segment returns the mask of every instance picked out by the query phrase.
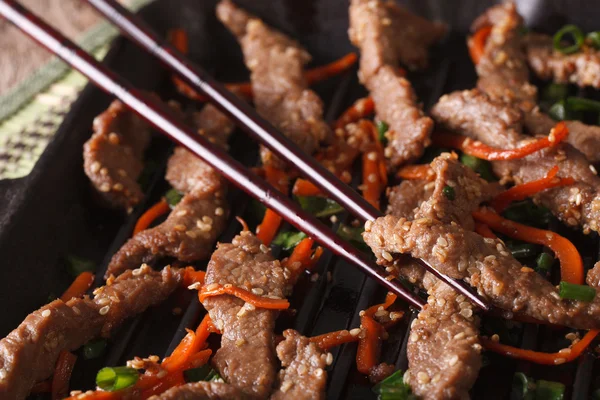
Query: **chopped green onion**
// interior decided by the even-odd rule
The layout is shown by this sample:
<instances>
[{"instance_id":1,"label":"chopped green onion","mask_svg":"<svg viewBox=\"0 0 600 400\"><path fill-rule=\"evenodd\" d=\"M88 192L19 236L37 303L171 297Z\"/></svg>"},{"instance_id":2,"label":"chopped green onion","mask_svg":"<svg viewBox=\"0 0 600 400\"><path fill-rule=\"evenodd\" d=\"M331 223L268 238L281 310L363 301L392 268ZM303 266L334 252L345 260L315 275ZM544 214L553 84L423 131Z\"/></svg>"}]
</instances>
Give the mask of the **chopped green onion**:
<instances>
[{"instance_id":1,"label":"chopped green onion","mask_svg":"<svg viewBox=\"0 0 600 400\"><path fill-rule=\"evenodd\" d=\"M553 256L548 253L544 252L540 253L536 260L536 263L538 272L542 272L546 273L550 271L555 260Z\"/></svg>"},{"instance_id":2,"label":"chopped green onion","mask_svg":"<svg viewBox=\"0 0 600 400\"><path fill-rule=\"evenodd\" d=\"M492 181L496 180L496 179L492 171L491 164L489 161L485 160L466 154L462 154L460 158L461 163L463 164L477 173L484 179L488 181Z\"/></svg>"},{"instance_id":3,"label":"chopped green onion","mask_svg":"<svg viewBox=\"0 0 600 400\"><path fill-rule=\"evenodd\" d=\"M386 143L387 139L385 135L388 130L389 130L389 126L386 122L382 121L378 121L377 124L378 135L380 142L385 143Z\"/></svg>"},{"instance_id":4,"label":"chopped green onion","mask_svg":"<svg viewBox=\"0 0 600 400\"><path fill-rule=\"evenodd\" d=\"M186 382L191 383L189 382L212 381L223 381L222 377L220 376L218 372L213 369L210 365L205 365L200 367L187 370L183 372Z\"/></svg>"},{"instance_id":5,"label":"chopped green onion","mask_svg":"<svg viewBox=\"0 0 600 400\"><path fill-rule=\"evenodd\" d=\"M292 249L305 238L308 236L305 233L296 231L290 231L286 232L282 232L278 234L275 238L272 243L276 245L281 247L283 250L287 251Z\"/></svg>"},{"instance_id":6,"label":"chopped green onion","mask_svg":"<svg viewBox=\"0 0 600 400\"><path fill-rule=\"evenodd\" d=\"M514 258L523 258L532 257L536 255L540 252L540 246L532 244L514 244L508 246Z\"/></svg>"},{"instance_id":7,"label":"chopped green onion","mask_svg":"<svg viewBox=\"0 0 600 400\"><path fill-rule=\"evenodd\" d=\"M595 31L587 34L586 39L587 42L592 46L597 49L600 49L600 31Z\"/></svg>"},{"instance_id":8,"label":"chopped green onion","mask_svg":"<svg viewBox=\"0 0 600 400\"><path fill-rule=\"evenodd\" d=\"M139 373L136 369L128 367L105 367L98 372L96 378L96 385L101 389L107 391L114 391L124 389L134 385L137 381L139 377Z\"/></svg>"},{"instance_id":9,"label":"chopped green onion","mask_svg":"<svg viewBox=\"0 0 600 400\"><path fill-rule=\"evenodd\" d=\"M516 372L513 377L512 387L511 391L510 400L533 400L534 394L532 391L535 387L533 380L521 372Z\"/></svg>"},{"instance_id":10,"label":"chopped green onion","mask_svg":"<svg viewBox=\"0 0 600 400\"><path fill-rule=\"evenodd\" d=\"M398 370L372 388L373 392L378 395L378 399L383 400L411 400L416 398L411 392L410 386L403 382L403 371Z\"/></svg>"},{"instance_id":11,"label":"chopped green onion","mask_svg":"<svg viewBox=\"0 0 600 400\"><path fill-rule=\"evenodd\" d=\"M549 210L543 207L537 206L530 200L526 200L518 202L514 202L502 213L504 217L513 221L522 223L538 227L545 227L550 220L551 216Z\"/></svg>"},{"instance_id":12,"label":"chopped green onion","mask_svg":"<svg viewBox=\"0 0 600 400\"><path fill-rule=\"evenodd\" d=\"M565 281L561 281L559 285L559 294L561 299L579 300L580 301L590 302L594 299L596 294L596 290L590 286L574 284Z\"/></svg>"},{"instance_id":13,"label":"chopped green onion","mask_svg":"<svg viewBox=\"0 0 600 400\"><path fill-rule=\"evenodd\" d=\"M562 100L566 98L568 94L568 86L564 84L552 83L543 88L541 97L545 100L554 102Z\"/></svg>"},{"instance_id":14,"label":"chopped green onion","mask_svg":"<svg viewBox=\"0 0 600 400\"><path fill-rule=\"evenodd\" d=\"M86 360L97 358L103 355L106 349L107 345L107 341L104 339L94 339L86 343L83 347L83 356Z\"/></svg>"},{"instance_id":15,"label":"chopped green onion","mask_svg":"<svg viewBox=\"0 0 600 400\"><path fill-rule=\"evenodd\" d=\"M174 208L181 200L183 198L183 194L182 194L175 189L173 188L171 189L165 193L164 197L168 204L169 204L170 208Z\"/></svg>"},{"instance_id":16,"label":"chopped green onion","mask_svg":"<svg viewBox=\"0 0 600 400\"><path fill-rule=\"evenodd\" d=\"M448 199L452 201L453 199L454 201L456 196L454 188L450 186L445 186L442 190L443 195Z\"/></svg>"},{"instance_id":17,"label":"chopped green onion","mask_svg":"<svg viewBox=\"0 0 600 400\"><path fill-rule=\"evenodd\" d=\"M302 209L310 213L319 218L328 216L342 212L344 208L334 201L321 196L298 196L297 199Z\"/></svg>"},{"instance_id":18,"label":"chopped green onion","mask_svg":"<svg viewBox=\"0 0 600 400\"><path fill-rule=\"evenodd\" d=\"M551 118L552 118L556 121L561 121L566 119L567 114L566 105L564 100L561 100L552 105L548 112Z\"/></svg>"},{"instance_id":19,"label":"chopped green onion","mask_svg":"<svg viewBox=\"0 0 600 400\"><path fill-rule=\"evenodd\" d=\"M577 26L573 25L566 25L558 31L554 36L553 41L554 49L563 53L564 54L571 54L576 52L580 50L585 38L583 32ZM565 45L563 42L566 38L569 34L572 38L573 43Z\"/></svg>"},{"instance_id":20,"label":"chopped green onion","mask_svg":"<svg viewBox=\"0 0 600 400\"><path fill-rule=\"evenodd\" d=\"M540 380L536 381L523 373L518 372L513 375L513 383L510 398L512 400L562 400L564 397L565 385L561 383L552 381Z\"/></svg>"},{"instance_id":21,"label":"chopped green onion","mask_svg":"<svg viewBox=\"0 0 600 400\"><path fill-rule=\"evenodd\" d=\"M567 109L575 111L589 111L600 112L600 101L593 100L579 97L568 97L566 100Z\"/></svg>"},{"instance_id":22,"label":"chopped green onion","mask_svg":"<svg viewBox=\"0 0 600 400\"><path fill-rule=\"evenodd\" d=\"M536 384L535 395L535 400L563 400L565 391L565 385L561 383L557 382L542 380L538 380Z\"/></svg>"},{"instance_id":23,"label":"chopped green onion","mask_svg":"<svg viewBox=\"0 0 600 400\"><path fill-rule=\"evenodd\" d=\"M96 266L93 261L76 256L72 255L66 255L67 266L67 270L71 276L75 277L79 276L83 272L87 272L85 271L93 272L96 270Z\"/></svg>"}]
</instances>

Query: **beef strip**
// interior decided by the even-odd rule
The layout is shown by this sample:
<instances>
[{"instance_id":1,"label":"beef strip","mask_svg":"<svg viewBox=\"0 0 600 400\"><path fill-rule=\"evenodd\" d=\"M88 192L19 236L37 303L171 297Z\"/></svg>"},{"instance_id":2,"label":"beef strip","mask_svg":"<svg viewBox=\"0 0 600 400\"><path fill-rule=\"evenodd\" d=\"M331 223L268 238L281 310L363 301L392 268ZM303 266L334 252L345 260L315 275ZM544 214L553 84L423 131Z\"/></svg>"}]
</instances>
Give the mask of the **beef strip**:
<instances>
[{"instance_id":1,"label":"beef strip","mask_svg":"<svg viewBox=\"0 0 600 400\"><path fill-rule=\"evenodd\" d=\"M592 48L588 47L584 50L571 54L564 54L554 49L552 37L544 34L534 33L529 33L522 40L529 66L539 78L546 80L553 80L558 83L572 83L584 88L588 86L596 88L600 88L600 52Z\"/></svg>"},{"instance_id":2,"label":"beef strip","mask_svg":"<svg viewBox=\"0 0 600 400\"><path fill-rule=\"evenodd\" d=\"M0 397L8 399L25 399L34 384L51 376L60 352L64 350L73 351L97 336L108 337L125 319L142 312L149 307L163 301L178 285L182 278L182 272L167 267L159 272L153 271L146 265L138 269L127 272L94 291L95 297L91 299L87 297L72 299L66 302L55 300L29 315L20 326L0 341Z\"/></svg>"},{"instance_id":3,"label":"beef strip","mask_svg":"<svg viewBox=\"0 0 600 400\"><path fill-rule=\"evenodd\" d=\"M190 262L208 258L212 252L215 241L225 228L229 212L228 202L224 199L227 188L224 178L203 161L182 147L178 147L169 160L166 177L174 188L186 194L175 207L163 223L155 227L141 231L126 242L112 258L106 273L107 278L112 274L116 276L126 270L134 268L145 262L151 262L161 257L170 256L186 262ZM198 128L198 132L220 147L226 148L228 138L234 127L233 123L211 105L207 105L201 112L194 115L194 123Z\"/></svg>"},{"instance_id":4,"label":"beef strip","mask_svg":"<svg viewBox=\"0 0 600 400\"><path fill-rule=\"evenodd\" d=\"M278 386L270 398L276 400L285 399L310 400L325 399L325 390L327 381L326 362L328 354L324 352L314 343L294 330L289 329L283 332L284 340L277 345L277 354L284 368L279 373L279 379Z\"/></svg>"},{"instance_id":5,"label":"beef strip","mask_svg":"<svg viewBox=\"0 0 600 400\"><path fill-rule=\"evenodd\" d=\"M587 274L586 278L586 282L588 285L597 289L600 288L600 261L594 264L593 268L590 269Z\"/></svg>"},{"instance_id":6,"label":"beef strip","mask_svg":"<svg viewBox=\"0 0 600 400\"><path fill-rule=\"evenodd\" d=\"M216 327L222 332L221 346L213 358L213 362L223 378L229 383L242 391L251 398L266 398L271 391L276 377L276 362L273 332L277 311L257 308L231 295L220 295L205 299L203 303ZM219 244L208 265L205 281L206 288L212 284L227 285L235 285L259 295L283 298L286 290L286 282L283 269L278 260L274 259L269 250L259 239L248 231L244 231L229 244Z\"/></svg>"},{"instance_id":7,"label":"beef strip","mask_svg":"<svg viewBox=\"0 0 600 400\"><path fill-rule=\"evenodd\" d=\"M398 185L388 189L387 195L388 203L387 214L391 214L397 216L402 216L407 218L411 218L415 209L418 207L431 196L435 183L424 180L404 180Z\"/></svg>"},{"instance_id":8,"label":"beef strip","mask_svg":"<svg viewBox=\"0 0 600 400\"><path fill-rule=\"evenodd\" d=\"M246 65L251 72L251 79L254 103L258 112L308 154L312 154L317 148L320 142L329 139L331 135L330 129L323 119L323 104L317 94L308 88L304 77L303 66L310 61L310 55L295 41L281 33L267 26L259 19L236 6L230 0L222 0L217 7L217 16L237 38L241 45L244 55ZM260 154L264 165L274 164L281 168L283 162L277 159L270 151L263 147Z\"/></svg>"},{"instance_id":9,"label":"beef strip","mask_svg":"<svg viewBox=\"0 0 600 400\"><path fill-rule=\"evenodd\" d=\"M423 113L410 82L404 78L399 70L399 63L402 62L410 66L425 66L427 61L427 48L442 37L446 30L444 25L433 23L410 13L391 2L385 2L378 0L352 0L350 7L350 23L349 36L353 44L361 49L361 58L359 76L361 81L368 89L374 101L378 118L388 123L390 128L386 134L388 141L385 153L390 167L394 168L406 162L418 159L423 153L424 148L430 143L430 134L433 128L433 121Z\"/></svg>"},{"instance_id":10,"label":"beef strip","mask_svg":"<svg viewBox=\"0 0 600 400\"><path fill-rule=\"evenodd\" d=\"M128 212L142 200L143 194L137 180L143 169L143 154L150 140L150 128L142 119L128 110L122 102L114 100L107 110L95 118L93 125L94 134L84 145L84 170L95 188L102 197L110 206L127 210Z\"/></svg>"},{"instance_id":11,"label":"beef strip","mask_svg":"<svg viewBox=\"0 0 600 400\"><path fill-rule=\"evenodd\" d=\"M232 385L220 382L195 382L171 388L161 394L150 397L149 400L235 400L242 400L247 398L243 392Z\"/></svg>"},{"instance_id":12,"label":"beef strip","mask_svg":"<svg viewBox=\"0 0 600 400\"><path fill-rule=\"evenodd\" d=\"M536 202L545 206L567 225L581 227L585 233L600 230L600 179L596 175L595 169L589 164L584 155L568 144L562 144L553 148L545 149L519 160L501 161L492 162L495 172L507 180L512 179L519 184L544 177L553 166L558 165L560 177L574 177L576 184L546 190L533 197ZM523 140L530 138L521 134L522 128L519 110L509 105L495 101L477 90L457 92L443 96L430 112L439 124L491 146L508 149L518 147Z\"/></svg>"}]
</instances>

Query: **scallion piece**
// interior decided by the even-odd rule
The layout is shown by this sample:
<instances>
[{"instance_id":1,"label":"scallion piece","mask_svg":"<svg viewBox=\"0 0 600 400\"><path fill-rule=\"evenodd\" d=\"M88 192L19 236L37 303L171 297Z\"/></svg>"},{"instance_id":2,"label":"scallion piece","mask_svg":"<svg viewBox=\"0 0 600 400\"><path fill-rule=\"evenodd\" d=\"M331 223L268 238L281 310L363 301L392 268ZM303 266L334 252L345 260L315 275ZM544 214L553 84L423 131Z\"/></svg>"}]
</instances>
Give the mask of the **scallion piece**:
<instances>
[{"instance_id":1,"label":"scallion piece","mask_svg":"<svg viewBox=\"0 0 600 400\"><path fill-rule=\"evenodd\" d=\"M137 381L139 377L139 373L136 369L128 367L105 367L98 372L96 378L96 385L101 389L107 391L114 391L124 389L134 385Z\"/></svg>"},{"instance_id":2,"label":"scallion piece","mask_svg":"<svg viewBox=\"0 0 600 400\"><path fill-rule=\"evenodd\" d=\"M548 113L549 113L550 117L556 121L561 121L566 119L567 114L566 105L564 100L560 100L551 106Z\"/></svg>"},{"instance_id":3,"label":"scallion piece","mask_svg":"<svg viewBox=\"0 0 600 400\"><path fill-rule=\"evenodd\" d=\"M382 121L378 121L377 124L378 135L380 142L384 143L388 140L387 139L385 135L388 130L389 130L389 126L386 122Z\"/></svg>"},{"instance_id":4,"label":"scallion piece","mask_svg":"<svg viewBox=\"0 0 600 400\"><path fill-rule=\"evenodd\" d=\"M477 173L484 179L488 181L492 181L496 180L496 179L492 171L491 164L489 161L480 159L476 157L466 154L462 154L460 158L461 163L463 164Z\"/></svg>"},{"instance_id":5,"label":"scallion piece","mask_svg":"<svg viewBox=\"0 0 600 400\"><path fill-rule=\"evenodd\" d=\"M95 339L90 341L83 346L83 356L86 360L97 358L103 355L106 349L107 345L107 341L104 339Z\"/></svg>"},{"instance_id":6,"label":"scallion piece","mask_svg":"<svg viewBox=\"0 0 600 400\"><path fill-rule=\"evenodd\" d=\"M448 199L452 201L453 199L454 201L456 196L454 188L450 186L445 186L442 190L443 195Z\"/></svg>"},{"instance_id":7,"label":"scallion piece","mask_svg":"<svg viewBox=\"0 0 600 400\"><path fill-rule=\"evenodd\" d=\"M536 400L563 400L565 396L565 385L559 382L546 381L541 379L536 383L535 390L535 396Z\"/></svg>"},{"instance_id":8,"label":"scallion piece","mask_svg":"<svg viewBox=\"0 0 600 400\"><path fill-rule=\"evenodd\" d=\"M175 189L171 188L173 189L171 189L165 193L164 197L168 204L169 204L170 208L174 208L181 200L183 198L183 194L182 194Z\"/></svg>"},{"instance_id":9,"label":"scallion piece","mask_svg":"<svg viewBox=\"0 0 600 400\"><path fill-rule=\"evenodd\" d=\"M534 395L531 390L535 387L534 382L528 376L521 372L516 372L513 377L512 387L510 396L511 400L529 400L533 399Z\"/></svg>"},{"instance_id":10,"label":"scallion piece","mask_svg":"<svg viewBox=\"0 0 600 400\"><path fill-rule=\"evenodd\" d=\"M536 259L536 264L538 272L543 272L545 273L551 270L552 266L554 262L554 257L546 252L541 252Z\"/></svg>"},{"instance_id":11,"label":"scallion piece","mask_svg":"<svg viewBox=\"0 0 600 400\"><path fill-rule=\"evenodd\" d=\"M216 371L209 365L205 365L200 367L187 370L183 372L186 382L215 381L222 380L222 378L217 371Z\"/></svg>"},{"instance_id":12,"label":"scallion piece","mask_svg":"<svg viewBox=\"0 0 600 400\"><path fill-rule=\"evenodd\" d=\"M587 34L586 39L587 42L592 46L597 49L600 49L600 31L595 31Z\"/></svg>"},{"instance_id":13,"label":"scallion piece","mask_svg":"<svg viewBox=\"0 0 600 400\"><path fill-rule=\"evenodd\" d=\"M583 32L577 26L573 25L566 25L562 28L554 35L553 40L554 49L564 54L571 54L576 52L580 50L585 38ZM568 44L562 43L567 40L568 36L572 36L571 37L572 44Z\"/></svg>"},{"instance_id":14,"label":"scallion piece","mask_svg":"<svg viewBox=\"0 0 600 400\"><path fill-rule=\"evenodd\" d=\"M298 196L297 200L302 208L303 210L307 211L315 216L319 218L325 217L342 212L344 208L334 201L320 196Z\"/></svg>"},{"instance_id":15,"label":"scallion piece","mask_svg":"<svg viewBox=\"0 0 600 400\"><path fill-rule=\"evenodd\" d=\"M540 247L533 244L518 244L509 246L509 248L514 258L524 258L536 256L540 252Z\"/></svg>"},{"instance_id":16,"label":"scallion piece","mask_svg":"<svg viewBox=\"0 0 600 400\"><path fill-rule=\"evenodd\" d=\"M582 111L586 112L587 111L600 112L600 101L593 100L579 97L568 97L566 100L566 105L568 110L578 111Z\"/></svg>"},{"instance_id":17,"label":"scallion piece","mask_svg":"<svg viewBox=\"0 0 600 400\"><path fill-rule=\"evenodd\" d=\"M400 370L395 372L391 375L373 387L372 391L380 396L377 397L381 400L411 400L416 398L411 392L410 388L403 380L403 371Z\"/></svg>"},{"instance_id":18,"label":"scallion piece","mask_svg":"<svg viewBox=\"0 0 600 400\"><path fill-rule=\"evenodd\" d=\"M564 84L552 83L543 88L541 97L545 100L554 102L562 100L566 98L568 94L568 86Z\"/></svg>"},{"instance_id":19,"label":"scallion piece","mask_svg":"<svg viewBox=\"0 0 600 400\"><path fill-rule=\"evenodd\" d=\"M594 300L596 294L596 290L590 286L574 284L565 281L561 281L559 285L559 294L561 299L566 299L590 302Z\"/></svg>"},{"instance_id":20,"label":"scallion piece","mask_svg":"<svg viewBox=\"0 0 600 400\"><path fill-rule=\"evenodd\" d=\"M290 231L286 232L282 232L278 234L275 238L272 243L275 245L280 246L285 252L292 249L305 238L307 237L305 233L296 231Z\"/></svg>"},{"instance_id":21,"label":"scallion piece","mask_svg":"<svg viewBox=\"0 0 600 400\"><path fill-rule=\"evenodd\" d=\"M96 270L96 266L93 261L76 256L72 255L66 256L67 266L67 270L71 276L75 278L75 277L79 276L82 272L87 272L85 271L93 272Z\"/></svg>"}]
</instances>

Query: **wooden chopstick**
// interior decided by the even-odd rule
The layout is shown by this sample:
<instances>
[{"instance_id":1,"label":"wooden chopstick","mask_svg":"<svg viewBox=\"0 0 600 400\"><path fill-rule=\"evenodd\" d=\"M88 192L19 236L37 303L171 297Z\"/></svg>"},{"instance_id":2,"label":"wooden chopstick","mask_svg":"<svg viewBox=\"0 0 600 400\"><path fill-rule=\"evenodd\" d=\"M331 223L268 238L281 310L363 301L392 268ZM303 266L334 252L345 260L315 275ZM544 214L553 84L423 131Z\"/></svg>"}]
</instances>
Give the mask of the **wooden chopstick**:
<instances>
[{"instance_id":1,"label":"wooden chopstick","mask_svg":"<svg viewBox=\"0 0 600 400\"><path fill-rule=\"evenodd\" d=\"M365 273L385 287L419 309L424 305L423 300L407 289L396 279L388 279L388 275L383 268L370 261L350 244L340 239L335 233L316 218L302 209L298 205L234 159L226 152L215 146L180 121L174 113L159 101L138 90L92 57L14 0L0 0L0 14L36 41L84 75L99 87L118 98L132 110L172 139L205 161L234 184L276 212L292 225L303 231L336 254L362 269Z\"/></svg>"},{"instance_id":2,"label":"wooden chopstick","mask_svg":"<svg viewBox=\"0 0 600 400\"><path fill-rule=\"evenodd\" d=\"M356 217L364 220L373 220L384 215L354 190L342 182L332 173L313 158L302 151L290 140L257 114L257 112L245 102L232 95L222 85L156 33L142 18L132 13L115 0L86 0L136 43L152 54L199 92L204 93L211 102L229 116L251 136L271 150L290 165L294 165L309 180ZM456 280L441 273L431 265L422 260L418 260L423 267L450 286L469 298L482 309L488 310L486 303L479 297L462 281Z\"/></svg>"}]
</instances>

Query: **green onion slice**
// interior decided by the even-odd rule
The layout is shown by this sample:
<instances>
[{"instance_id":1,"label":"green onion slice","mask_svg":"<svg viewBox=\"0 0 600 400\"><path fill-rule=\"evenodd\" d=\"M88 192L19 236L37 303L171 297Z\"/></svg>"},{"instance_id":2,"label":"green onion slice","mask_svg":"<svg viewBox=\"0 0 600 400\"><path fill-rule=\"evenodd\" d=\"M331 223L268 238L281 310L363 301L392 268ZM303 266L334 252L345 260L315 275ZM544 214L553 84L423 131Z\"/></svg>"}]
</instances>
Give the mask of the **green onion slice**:
<instances>
[{"instance_id":1,"label":"green onion slice","mask_svg":"<svg viewBox=\"0 0 600 400\"><path fill-rule=\"evenodd\" d=\"M205 365L200 367L187 370L183 371L186 382L215 381L223 381L222 377L220 376L218 372L213 369L210 365Z\"/></svg>"},{"instance_id":2,"label":"green onion slice","mask_svg":"<svg viewBox=\"0 0 600 400\"><path fill-rule=\"evenodd\" d=\"M171 189L165 193L164 197L168 204L169 204L170 208L174 208L181 200L183 198L183 194L182 194L175 189L171 188L173 189Z\"/></svg>"},{"instance_id":3,"label":"green onion slice","mask_svg":"<svg viewBox=\"0 0 600 400\"><path fill-rule=\"evenodd\" d=\"M107 391L114 391L124 389L134 385L137 381L139 377L139 373L136 369L128 367L105 367L98 372L96 378L96 385L101 389Z\"/></svg>"},{"instance_id":4,"label":"green onion slice","mask_svg":"<svg viewBox=\"0 0 600 400\"><path fill-rule=\"evenodd\" d=\"M513 377L511 396L510 395L511 400L533 400L535 394L531 391L535 386L534 381L523 373L521 372L516 372Z\"/></svg>"},{"instance_id":5,"label":"green onion slice","mask_svg":"<svg viewBox=\"0 0 600 400\"><path fill-rule=\"evenodd\" d=\"M382 121L378 121L377 124L378 135L380 142L384 143L388 140L387 139L385 135L388 130L389 130L389 126L386 122Z\"/></svg>"},{"instance_id":6,"label":"green onion slice","mask_svg":"<svg viewBox=\"0 0 600 400\"><path fill-rule=\"evenodd\" d=\"M466 154L462 154L460 158L461 163L463 164L477 173L484 179L491 182L496 180L496 178L492 171L491 164L489 161L485 160Z\"/></svg>"},{"instance_id":7,"label":"green onion slice","mask_svg":"<svg viewBox=\"0 0 600 400\"><path fill-rule=\"evenodd\" d=\"M596 294L596 290L590 286L574 284L565 281L561 281L559 285L559 294L561 299L579 300L580 301L590 302L594 300Z\"/></svg>"},{"instance_id":8,"label":"green onion slice","mask_svg":"<svg viewBox=\"0 0 600 400\"><path fill-rule=\"evenodd\" d=\"M563 53L564 54L571 54L576 52L580 50L584 42L585 37L582 31L577 26L573 25L566 25L562 28L554 35L553 40L554 49ZM567 36L571 36L573 43L564 45L566 44L562 43L569 37Z\"/></svg>"},{"instance_id":9,"label":"green onion slice","mask_svg":"<svg viewBox=\"0 0 600 400\"><path fill-rule=\"evenodd\" d=\"M542 272L546 273L551 270L552 267L555 260L553 256L548 253L544 252L541 252L536 259L536 264L538 272Z\"/></svg>"},{"instance_id":10,"label":"green onion slice","mask_svg":"<svg viewBox=\"0 0 600 400\"><path fill-rule=\"evenodd\" d=\"M448 199L452 201L453 199L454 201L456 196L454 188L450 186L445 186L442 190L443 195Z\"/></svg>"},{"instance_id":11,"label":"green onion slice","mask_svg":"<svg viewBox=\"0 0 600 400\"><path fill-rule=\"evenodd\" d=\"M86 343L83 347L83 357L87 360L97 358L103 355L106 349L107 345L107 341L104 339L94 339Z\"/></svg>"},{"instance_id":12,"label":"green onion slice","mask_svg":"<svg viewBox=\"0 0 600 400\"><path fill-rule=\"evenodd\" d=\"M296 231L289 231L287 232L282 232L278 234L275 238L272 243L275 245L280 246L283 250L287 251L293 249L298 243L308 236L305 233Z\"/></svg>"},{"instance_id":13,"label":"green onion slice","mask_svg":"<svg viewBox=\"0 0 600 400\"><path fill-rule=\"evenodd\" d=\"M586 39L587 42L592 46L597 49L600 49L600 31L594 31L596 32L591 32L587 34Z\"/></svg>"},{"instance_id":14,"label":"green onion slice","mask_svg":"<svg viewBox=\"0 0 600 400\"><path fill-rule=\"evenodd\" d=\"M600 112L600 101L593 100L579 97L568 97L566 100L567 109L575 111L589 111Z\"/></svg>"},{"instance_id":15,"label":"green onion slice","mask_svg":"<svg viewBox=\"0 0 600 400\"><path fill-rule=\"evenodd\" d=\"M563 400L565 391L565 385L558 382L542 380L538 380L536 384L535 399L546 400Z\"/></svg>"},{"instance_id":16,"label":"green onion slice","mask_svg":"<svg viewBox=\"0 0 600 400\"><path fill-rule=\"evenodd\" d=\"M302 209L310 213L319 218L328 216L342 212L344 208L334 201L321 196L298 196L297 199Z\"/></svg>"},{"instance_id":17,"label":"green onion slice","mask_svg":"<svg viewBox=\"0 0 600 400\"><path fill-rule=\"evenodd\" d=\"M568 86L565 84L551 83L544 88L542 92L541 96L544 100L556 102L562 100L566 98L568 94Z\"/></svg>"},{"instance_id":18,"label":"green onion slice","mask_svg":"<svg viewBox=\"0 0 600 400\"><path fill-rule=\"evenodd\" d=\"M67 270L71 276L75 278L75 277L79 276L82 272L87 272L85 271L93 272L96 270L96 266L93 261L76 256L72 255L66 255L67 266Z\"/></svg>"},{"instance_id":19,"label":"green onion slice","mask_svg":"<svg viewBox=\"0 0 600 400\"><path fill-rule=\"evenodd\" d=\"M385 400L411 400L416 398L411 392L410 388L403 380L403 370L398 370L388 377L373 387L372 390L374 393L379 395L378 399Z\"/></svg>"}]
</instances>

